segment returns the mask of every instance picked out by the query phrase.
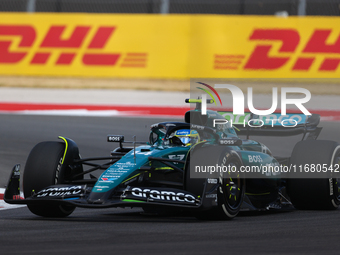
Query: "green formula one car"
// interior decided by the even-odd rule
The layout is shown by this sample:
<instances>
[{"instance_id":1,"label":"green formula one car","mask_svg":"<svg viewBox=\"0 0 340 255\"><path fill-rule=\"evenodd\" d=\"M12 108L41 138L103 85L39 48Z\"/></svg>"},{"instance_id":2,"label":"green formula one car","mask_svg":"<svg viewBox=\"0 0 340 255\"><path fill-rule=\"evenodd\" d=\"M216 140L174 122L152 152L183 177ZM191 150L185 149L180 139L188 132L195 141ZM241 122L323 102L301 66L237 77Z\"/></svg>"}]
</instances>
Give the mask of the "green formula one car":
<instances>
[{"instance_id":1,"label":"green formula one car","mask_svg":"<svg viewBox=\"0 0 340 255\"><path fill-rule=\"evenodd\" d=\"M237 123L233 126L224 121L227 114L209 110L203 116L200 110L200 100L194 100L197 104L196 109L185 112L185 122L163 122L152 125L148 142L126 141L122 135L108 135L108 142L116 142L119 146L111 152L111 157L91 158L81 158L76 143L69 138L59 137L61 141L44 142L37 144L31 151L26 163L23 175L23 186L24 200L20 196L20 164L13 167L4 197L5 202L12 204L26 204L32 213L45 217L64 217L70 215L76 207L91 208L126 207L141 207L146 211L154 211L171 209L190 212L199 219L230 219L236 216L240 210L279 210L285 208L310 209L337 209L340 203L338 182L335 173L319 178L304 178L272 170L290 166L299 167L311 164L319 165L336 170L340 160L340 145L332 141L320 141L316 139L321 130L318 126L320 116L316 115L301 117L296 126L288 128L273 125L257 127L254 125L245 127ZM262 135L285 136L303 134L303 140L296 144L290 158L274 157L269 149L261 143L248 139L250 135ZM247 172L252 167L262 168L266 165L266 170ZM104 171L98 178L92 175L92 171ZM238 135L246 135L247 139L240 139ZM223 169L227 171L217 171Z\"/></svg>"}]
</instances>

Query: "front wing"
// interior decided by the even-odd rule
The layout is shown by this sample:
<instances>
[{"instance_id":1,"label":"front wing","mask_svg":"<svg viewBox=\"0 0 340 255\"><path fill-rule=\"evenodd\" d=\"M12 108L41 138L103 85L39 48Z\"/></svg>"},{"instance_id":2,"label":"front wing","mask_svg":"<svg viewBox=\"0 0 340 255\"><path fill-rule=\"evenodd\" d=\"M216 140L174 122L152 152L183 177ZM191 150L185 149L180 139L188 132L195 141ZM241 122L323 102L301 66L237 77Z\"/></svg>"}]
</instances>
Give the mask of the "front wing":
<instances>
[{"instance_id":1,"label":"front wing","mask_svg":"<svg viewBox=\"0 0 340 255\"><path fill-rule=\"evenodd\" d=\"M217 191L217 186L211 190L210 184L206 183L202 196L198 196L185 190L171 188L151 187L139 187L127 186L121 189L117 188L109 195L107 200L91 201L87 199L93 188L86 185L82 185L66 184L49 186L42 190L37 192L33 192L30 196L24 199L20 198L20 165L15 165L13 169L5 191L4 198L5 202L12 204L25 204L30 205L57 204L72 205L77 207L90 208L126 207L136 207L159 206L178 207L186 209L208 209L217 204L217 195L212 194ZM209 189L208 193L204 192ZM208 184L209 188L207 189Z\"/></svg>"}]
</instances>

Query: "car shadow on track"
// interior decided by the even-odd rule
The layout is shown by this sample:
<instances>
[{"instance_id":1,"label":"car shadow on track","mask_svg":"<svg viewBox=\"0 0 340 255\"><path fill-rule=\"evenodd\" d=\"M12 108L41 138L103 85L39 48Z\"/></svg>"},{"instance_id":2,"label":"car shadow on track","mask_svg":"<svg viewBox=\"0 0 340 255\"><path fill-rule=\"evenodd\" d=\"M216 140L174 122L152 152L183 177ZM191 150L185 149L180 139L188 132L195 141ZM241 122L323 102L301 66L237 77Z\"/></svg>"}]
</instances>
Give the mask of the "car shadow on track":
<instances>
[{"instance_id":1,"label":"car shadow on track","mask_svg":"<svg viewBox=\"0 0 340 255\"><path fill-rule=\"evenodd\" d=\"M20 218L20 220L29 221L49 221L72 222L113 222L127 222L125 223L134 222L147 223L151 222L174 223L214 222L219 221L217 220L204 221L196 219L191 212L177 212L159 213L145 212L142 210L136 210L136 209L129 211L121 209L117 212L111 209L111 210L106 209L104 212L100 210L87 210L81 209L78 211L76 210L73 214L67 217L63 218L47 218L36 216L30 216L26 218ZM238 219L246 220L247 218L260 217L267 217L271 215L275 216L292 212L297 210L287 210L285 211L252 211L240 212L236 218L231 221L234 221Z\"/></svg>"}]
</instances>

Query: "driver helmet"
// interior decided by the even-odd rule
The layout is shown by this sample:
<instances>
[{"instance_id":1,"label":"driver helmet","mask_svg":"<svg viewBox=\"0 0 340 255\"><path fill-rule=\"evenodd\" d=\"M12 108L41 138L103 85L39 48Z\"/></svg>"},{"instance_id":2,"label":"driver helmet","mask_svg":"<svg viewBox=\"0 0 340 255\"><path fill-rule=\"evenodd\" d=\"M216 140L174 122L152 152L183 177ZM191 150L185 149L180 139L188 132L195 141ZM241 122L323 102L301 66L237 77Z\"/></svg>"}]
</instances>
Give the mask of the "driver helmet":
<instances>
[{"instance_id":1,"label":"driver helmet","mask_svg":"<svg viewBox=\"0 0 340 255\"><path fill-rule=\"evenodd\" d=\"M200 138L198 132L195 130L185 129L181 129L176 131L174 136L178 137L184 145L188 146L191 145L195 144L199 142L200 142Z\"/></svg>"}]
</instances>

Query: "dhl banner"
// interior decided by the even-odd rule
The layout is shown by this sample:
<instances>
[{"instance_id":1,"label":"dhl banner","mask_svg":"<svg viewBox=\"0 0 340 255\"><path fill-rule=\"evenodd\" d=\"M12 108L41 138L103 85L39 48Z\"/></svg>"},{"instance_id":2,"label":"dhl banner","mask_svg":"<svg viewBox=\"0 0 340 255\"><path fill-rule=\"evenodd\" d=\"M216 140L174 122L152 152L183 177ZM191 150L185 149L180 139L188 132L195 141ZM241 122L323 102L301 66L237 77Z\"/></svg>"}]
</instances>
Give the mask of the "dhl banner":
<instances>
[{"instance_id":1,"label":"dhl banner","mask_svg":"<svg viewBox=\"0 0 340 255\"><path fill-rule=\"evenodd\" d=\"M56 76L173 78L203 77L208 78L340 78L340 18L320 17L288 17L200 15L132 15L90 14L37 14L1 13L0 18L0 75L33 75Z\"/></svg>"}]
</instances>

